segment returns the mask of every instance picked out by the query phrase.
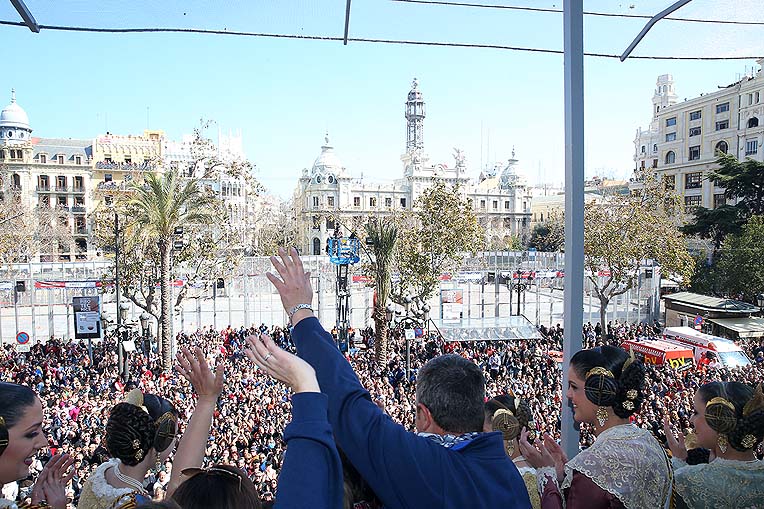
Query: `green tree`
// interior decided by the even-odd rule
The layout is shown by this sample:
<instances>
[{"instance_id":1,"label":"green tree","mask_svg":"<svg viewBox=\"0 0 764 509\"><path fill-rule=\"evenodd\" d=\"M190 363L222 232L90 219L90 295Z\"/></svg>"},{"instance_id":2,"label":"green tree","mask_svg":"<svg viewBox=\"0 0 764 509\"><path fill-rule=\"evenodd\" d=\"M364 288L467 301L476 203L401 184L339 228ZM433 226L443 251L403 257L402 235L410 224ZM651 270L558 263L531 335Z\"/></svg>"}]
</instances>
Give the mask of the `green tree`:
<instances>
[{"instance_id":1,"label":"green tree","mask_svg":"<svg viewBox=\"0 0 764 509\"><path fill-rule=\"evenodd\" d=\"M442 273L452 272L458 268L466 252L475 253L484 249L485 243L485 234L472 209L472 204L462 196L459 187L452 187L442 181L439 181L423 192L414 204L413 210L405 215L401 221L395 267L400 276L398 284L393 288L394 300L400 303L404 294L408 293L413 298L424 301L432 295L439 286L439 278Z\"/></svg>"},{"instance_id":2,"label":"green tree","mask_svg":"<svg viewBox=\"0 0 764 509\"><path fill-rule=\"evenodd\" d=\"M666 194L665 190L650 179L646 179L641 193L614 196L601 203L590 202L585 206L584 228L586 276L590 281L600 302L600 325L606 330L607 319L606 310L611 299L626 292L634 286L640 265L646 259L656 260L665 274L676 274L688 282L692 275L695 264L686 247L686 241L676 225L673 217L666 211L673 209L668 204L677 198ZM608 275L600 278L599 271L604 271Z\"/></svg>"},{"instance_id":3,"label":"green tree","mask_svg":"<svg viewBox=\"0 0 764 509\"><path fill-rule=\"evenodd\" d=\"M709 178L714 184L725 188L725 195L727 199L738 199L736 207L742 210L747 217L764 214L764 163L748 158L741 162L733 156L728 154L722 154L717 161L720 167L710 173Z\"/></svg>"},{"instance_id":4,"label":"green tree","mask_svg":"<svg viewBox=\"0 0 764 509\"><path fill-rule=\"evenodd\" d=\"M375 358L378 366L383 366L387 363L388 343L388 325L386 313L386 307L391 295L391 274L394 263L395 250L398 239L398 227L393 217L381 218L370 218L365 227L366 235L366 243L371 249L373 257L371 264L372 272L376 293L376 300L372 315L375 325Z\"/></svg>"},{"instance_id":5,"label":"green tree","mask_svg":"<svg viewBox=\"0 0 764 509\"><path fill-rule=\"evenodd\" d=\"M161 333L160 340L163 368L168 371L172 362L173 340L171 330L172 314L171 271L171 256L176 228L211 223L216 214L215 199L204 191L195 179L185 180L180 178L177 171L169 171L162 175L151 173L145 174L143 184L133 183L131 187L132 195L126 205L130 213L128 227L132 228L133 238L145 246L156 245L156 256L159 261L160 305L160 315Z\"/></svg>"},{"instance_id":6,"label":"green tree","mask_svg":"<svg viewBox=\"0 0 764 509\"><path fill-rule=\"evenodd\" d=\"M718 273L726 294L752 303L756 302L756 296L764 290L764 216L754 215L742 229L740 233L728 236L723 243L718 264Z\"/></svg>"},{"instance_id":7,"label":"green tree","mask_svg":"<svg viewBox=\"0 0 764 509\"><path fill-rule=\"evenodd\" d=\"M564 222L562 218L554 214L550 214L546 221L538 224L534 227L529 240L529 246L543 252L560 252L564 251Z\"/></svg>"}]
</instances>

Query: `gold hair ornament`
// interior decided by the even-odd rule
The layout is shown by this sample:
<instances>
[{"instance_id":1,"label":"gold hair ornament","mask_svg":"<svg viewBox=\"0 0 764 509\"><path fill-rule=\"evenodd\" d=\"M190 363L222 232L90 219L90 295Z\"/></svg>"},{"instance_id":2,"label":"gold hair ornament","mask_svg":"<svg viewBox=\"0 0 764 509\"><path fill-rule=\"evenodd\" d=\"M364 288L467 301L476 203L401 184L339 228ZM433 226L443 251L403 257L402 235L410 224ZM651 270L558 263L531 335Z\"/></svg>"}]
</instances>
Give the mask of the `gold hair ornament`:
<instances>
[{"instance_id":1,"label":"gold hair ornament","mask_svg":"<svg viewBox=\"0 0 764 509\"><path fill-rule=\"evenodd\" d=\"M713 405L718 404L722 405L728 408L734 412L735 408L733 403L726 399L721 397L714 397L706 404L706 408Z\"/></svg>"},{"instance_id":2,"label":"gold hair ornament","mask_svg":"<svg viewBox=\"0 0 764 509\"><path fill-rule=\"evenodd\" d=\"M140 389L137 388L130 391L123 402L128 403L140 408L148 414L148 409L144 405L144 401L143 394Z\"/></svg>"},{"instance_id":3,"label":"gold hair ornament","mask_svg":"<svg viewBox=\"0 0 764 509\"><path fill-rule=\"evenodd\" d=\"M627 359L624 363L622 368L622 372L626 371L627 368L636 360L634 352L633 348L632 350L631 348L629 352L629 356Z\"/></svg>"},{"instance_id":4,"label":"gold hair ornament","mask_svg":"<svg viewBox=\"0 0 764 509\"><path fill-rule=\"evenodd\" d=\"M622 404L622 405L625 409L629 411L633 411L635 407L633 401L629 400L625 400Z\"/></svg>"},{"instance_id":5,"label":"gold hair ornament","mask_svg":"<svg viewBox=\"0 0 764 509\"><path fill-rule=\"evenodd\" d=\"M729 444L728 437L724 434L719 434L718 439L718 446L722 454L726 452L728 448Z\"/></svg>"},{"instance_id":6,"label":"gold hair ornament","mask_svg":"<svg viewBox=\"0 0 764 509\"><path fill-rule=\"evenodd\" d=\"M591 376L596 375L600 375L605 376L611 378L615 378L612 372L602 367L596 367L589 370L585 375L585 379L587 379Z\"/></svg>"},{"instance_id":7,"label":"gold hair ornament","mask_svg":"<svg viewBox=\"0 0 764 509\"><path fill-rule=\"evenodd\" d=\"M4 438L0 438L0 450L4 450L4 448L8 446L9 442L8 438ZM0 418L0 429L4 429L6 428L6 424L4 419L1 415Z\"/></svg>"},{"instance_id":8,"label":"gold hair ornament","mask_svg":"<svg viewBox=\"0 0 764 509\"><path fill-rule=\"evenodd\" d=\"M746 449L753 449L753 448L756 444L757 440L755 436L751 434L746 434L741 441L741 445Z\"/></svg>"},{"instance_id":9,"label":"gold hair ornament","mask_svg":"<svg viewBox=\"0 0 764 509\"><path fill-rule=\"evenodd\" d=\"M626 394L627 399L632 400L636 400L638 397L638 391L635 389L631 389L627 391Z\"/></svg>"},{"instance_id":10,"label":"gold hair ornament","mask_svg":"<svg viewBox=\"0 0 764 509\"><path fill-rule=\"evenodd\" d=\"M756 388L752 397L746 404L743 409L743 416L746 417L755 411L759 410L764 409L764 393L762 389L762 385L763 384L759 383Z\"/></svg>"}]
</instances>

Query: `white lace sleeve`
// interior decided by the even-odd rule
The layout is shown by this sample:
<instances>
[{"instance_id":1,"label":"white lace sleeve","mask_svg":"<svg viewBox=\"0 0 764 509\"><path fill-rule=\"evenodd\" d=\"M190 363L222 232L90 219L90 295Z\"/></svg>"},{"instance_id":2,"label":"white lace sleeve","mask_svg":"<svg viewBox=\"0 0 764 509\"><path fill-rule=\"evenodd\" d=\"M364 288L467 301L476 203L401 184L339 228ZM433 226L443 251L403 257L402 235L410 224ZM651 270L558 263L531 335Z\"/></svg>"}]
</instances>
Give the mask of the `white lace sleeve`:
<instances>
[{"instance_id":1,"label":"white lace sleeve","mask_svg":"<svg viewBox=\"0 0 764 509\"><path fill-rule=\"evenodd\" d=\"M552 483L559 491L559 485L557 480L557 476L555 468L547 466L541 468L536 471L537 484L537 488L540 494L543 494L547 484Z\"/></svg>"},{"instance_id":2,"label":"white lace sleeve","mask_svg":"<svg viewBox=\"0 0 764 509\"><path fill-rule=\"evenodd\" d=\"M687 462L676 457L672 457L671 460L671 464L674 470L687 466Z\"/></svg>"}]
</instances>

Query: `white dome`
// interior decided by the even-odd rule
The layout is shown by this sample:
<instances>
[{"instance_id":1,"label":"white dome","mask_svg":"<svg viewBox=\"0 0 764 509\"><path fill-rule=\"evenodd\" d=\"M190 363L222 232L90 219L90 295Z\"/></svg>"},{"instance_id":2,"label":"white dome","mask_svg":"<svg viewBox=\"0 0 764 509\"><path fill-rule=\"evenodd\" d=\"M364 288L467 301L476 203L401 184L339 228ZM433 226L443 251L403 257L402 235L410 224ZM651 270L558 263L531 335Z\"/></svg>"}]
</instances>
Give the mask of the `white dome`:
<instances>
[{"instance_id":1,"label":"white dome","mask_svg":"<svg viewBox=\"0 0 764 509\"><path fill-rule=\"evenodd\" d=\"M16 102L15 97L15 92L12 92L12 96L11 103L0 112L0 127L4 127L19 128L31 131L27 114Z\"/></svg>"},{"instance_id":2,"label":"white dome","mask_svg":"<svg viewBox=\"0 0 764 509\"><path fill-rule=\"evenodd\" d=\"M325 145L321 146L322 151L313 164L312 171L313 174L321 173L325 174L330 173L340 174L343 170L342 164L339 158L334 151L333 147L329 145L329 140L328 135L325 138Z\"/></svg>"}]
</instances>

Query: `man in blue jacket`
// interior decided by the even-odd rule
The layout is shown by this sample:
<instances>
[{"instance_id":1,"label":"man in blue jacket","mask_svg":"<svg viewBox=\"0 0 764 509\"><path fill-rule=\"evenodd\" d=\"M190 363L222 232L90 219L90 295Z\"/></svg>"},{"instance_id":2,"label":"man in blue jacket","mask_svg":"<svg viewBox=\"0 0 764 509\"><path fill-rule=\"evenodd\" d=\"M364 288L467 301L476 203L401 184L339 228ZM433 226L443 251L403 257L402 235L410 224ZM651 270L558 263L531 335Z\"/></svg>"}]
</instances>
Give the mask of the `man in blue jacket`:
<instances>
[{"instance_id":1,"label":"man in blue jacket","mask_svg":"<svg viewBox=\"0 0 764 509\"><path fill-rule=\"evenodd\" d=\"M278 257L270 258L281 279L270 272L267 276L279 292L284 306L294 326L293 337L299 356L313 366L322 392L328 396L328 417L338 444L387 508L410 508L499 509L530 508L530 501L523 481L512 461L505 455L501 433L483 433L485 385L481 370L473 363L457 355L445 355L431 360L421 369L417 382L416 434L409 433L374 404L349 364L333 343L332 339L313 315L311 307L313 296L309 273L305 272L297 251L293 247L289 253L280 248ZM306 473L321 466L305 465Z\"/></svg>"}]
</instances>

